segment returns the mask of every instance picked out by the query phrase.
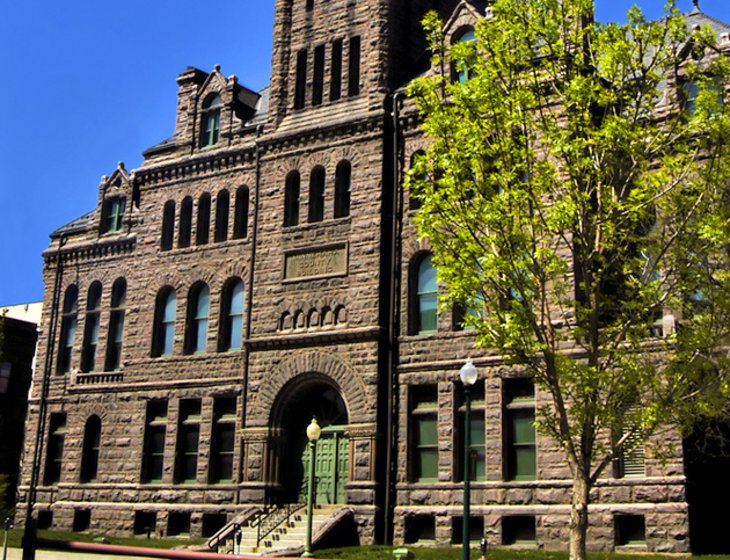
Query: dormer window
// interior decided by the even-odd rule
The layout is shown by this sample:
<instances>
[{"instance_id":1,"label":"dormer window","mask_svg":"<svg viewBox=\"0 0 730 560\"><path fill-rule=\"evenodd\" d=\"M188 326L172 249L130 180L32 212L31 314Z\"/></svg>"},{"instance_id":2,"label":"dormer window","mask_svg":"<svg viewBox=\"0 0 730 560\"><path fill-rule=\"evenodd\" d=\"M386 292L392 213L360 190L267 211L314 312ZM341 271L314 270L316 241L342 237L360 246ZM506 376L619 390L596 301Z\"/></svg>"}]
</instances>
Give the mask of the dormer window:
<instances>
[{"instance_id":1,"label":"dormer window","mask_svg":"<svg viewBox=\"0 0 730 560\"><path fill-rule=\"evenodd\" d=\"M126 206L126 197L115 197L106 199L104 202L102 214L102 233L109 233L122 231Z\"/></svg>"},{"instance_id":2,"label":"dormer window","mask_svg":"<svg viewBox=\"0 0 730 560\"><path fill-rule=\"evenodd\" d=\"M201 147L213 146L218 143L220 127L220 112L222 104L220 97L216 94L212 94L204 101L202 109L202 114Z\"/></svg>"}]
</instances>

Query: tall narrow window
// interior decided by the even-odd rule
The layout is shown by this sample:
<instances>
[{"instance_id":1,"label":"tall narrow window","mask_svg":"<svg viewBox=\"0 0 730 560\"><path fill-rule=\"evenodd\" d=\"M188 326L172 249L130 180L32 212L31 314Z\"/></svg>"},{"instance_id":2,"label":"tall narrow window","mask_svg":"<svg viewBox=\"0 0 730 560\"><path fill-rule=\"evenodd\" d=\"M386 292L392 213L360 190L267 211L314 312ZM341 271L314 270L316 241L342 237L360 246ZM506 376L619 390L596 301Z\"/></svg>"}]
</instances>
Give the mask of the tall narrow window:
<instances>
[{"instance_id":1,"label":"tall narrow window","mask_svg":"<svg viewBox=\"0 0 730 560\"><path fill-rule=\"evenodd\" d=\"M309 223L322 221L324 217L325 175L324 167L316 166L312 171L310 177L309 200Z\"/></svg>"},{"instance_id":2,"label":"tall narrow window","mask_svg":"<svg viewBox=\"0 0 730 560\"><path fill-rule=\"evenodd\" d=\"M161 243L160 248L164 251L172 249L174 236L175 208L175 201L169 200L164 205L162 222Z\"/></svg>"},{"instance_id":3,"label":"tall narrow window","mask_svg":"<svg viewBox=\"0 0 730 560\"><path fill-rule=\"evenodd\" d=\"M193 201L191 197L188 196L183 199L181 206L178 242L178 247L183 248L189 247L191 242L192 219L193 205Z\"/></svg>"},{"instance_id":4,"label":"tall narrow window","mask_svg":"<svg viewBox=\"0 0 730 560\"><path fill-rule=\"evenodd\" d=\"M216 205L215 242L221 242L226 241L228 236L229 215L230 197L227 190L221 190L217 196Z\"/></svg>"},{"instance_id":5,"label":"tall narrow window","mask_svg":"<svg viewBox=\"0 0 730 560\"><path fill-rule=\"evenodd\" d=\"M214 421L212 433L210 470L209 477L210 482L232 481L233 477L233 465L236 418L236 397L219 397L214 400Z\"/></svg>"},{"instance_id":6,"label":"tall narrow window","mask_svg":"<svg viewBox=\"0 0 730 560\"><path fill-rule=\"evenodd\" d=\"M307 62L307 49L303 49L297 52L296 77L294 97L294 109L301 109L305 106L306 88Z\"/></svg>"},{"instance_id":7,"label":"tall narrow window","mask_svg":"<svg viewBox=\"0 0 730 560\"><path fill-rule=\"evenodd\" d=\"M127 287L125 278L118 278L113 285L111 304L110 319L106 352L105 371L115 371L120 369L124 329L126 297L126 289Z\"/></svg>"},{"instance_id":8,"label":"tall narrow window","mask_svg":"<svg viewBox=\"0 0 730 560\"><path fill-rule=\"evenodd\" d=\"M207 244L209 240L211 201L211 197L209 193L204 193L199 197L196 230L196 245L202 245Z\"/></svg>"},{"instance_id":9,"label":"tall narrow window","mask_svg":"<svg viewBox=\"0 0 730 560\"><path fill-rule=\"evenodd\" d=\"M343 43L342 39L336 39L332 44L331 72L330 83L330 101L340 100L342 87L342 61Z\"/></svg>"},{"instance_id":10,"label":"tall narrow window","mask_svg":"<svg viewBox=\"0 0 730 560\"><path fill-rule=\"evenodd\" d=\"M153 356L155 357L171 355L173 351L174 337L174 331L176 316L176 296L175 292L172 288L168 287L160 291L156 302L153 338Z\"/></svg>"},{"instance_id":11,"label":"tall narrow window","mask_svg":"<svg viewBox=\"0 0 730 560\"><path fill-rule=\"evenodd\" d=\"M284 226L293 226L298 225L299 221L300 186L300 176L298 171L292 171L287 175L285 185L284 216Z\"/></svg>"},{"instance_id":12,"label":"tall narrow window","mask_svg":"<svg viewBox=\"0 0 730 560\"><path fill-rule=\"evenodd\" d=\"M75 285L71 285L66 289L62 311L60 344L58 358L58 365L57 369L58 373L69 373L71 366L71 361L78 318L78 289Z\"/></svg>"},{"instance_id":13,"label":"tall narrow window","mask_svg":"<svg viewBox=\"0 0 730 560\"><path fill-rule=\"evenodd\" d=\"M206 98L202 108L202 125L200 147L212 146L218 143L220 128L220 116L222 104L219 95L213 94Z\"/></svg>"},{"instance_id":14,"label":"tall narrow window","mask_svg":"<svg viewBox=\"0 0 730 560\"><path fill-rule=\"evenodd\" d=\"M535 420L535 400L534 385L531 379L504 379L504 410L505 456L505 479L510 480L534 480L536 476L536 436L534 424Z\"/></svg>"},{"instance_id":15,"label":"tall narrow window","mask_svg":"<svg viewBox=\"0 0 730 560\"><path fill-rule=\"evenodd\" d=\"M416 197L412 191L409 191L409 210L413 211L419 209L421 205L420 200ZM423 150L417 150L411 157L410 163L412 168L418 163L419 159L424 157L425 153ZM422 181L426 179L426 174L419 174L417 178L418 181Z\"/></svg>"},{"instance_id":16,"label":"tall narrow window","mask_svg":"<svg viewBox=\"0 0 730 560\"><path fill-rule=\"evenodd\" d=\"M94 415L87 420L84 433L83 447L80 476L80 482L90 482L96 480L97 476L101 437L101 422L98 416Z\"/></svg>"},{"instance_id":17,"label":"tall narrow window","mask_svg":"<svg viewBox=\"0 0 730 560\"><path fill-rule=\"evenodd\" d=\"M411 463L410 468L411 478L414 482L435 481L438 477L438 412L437 389L436 385L411 387L410 404L411 415L410 448Z\"/></svg>"},{"instance_id":18,"label":"tall narrow window","mask_svg":"<svg viewBox=\"0 0 730 560\"><path fill-rule=\"evenodd\" d=\"M360 94L360 46L361 42L359 36L350 38L349 49L348 85L348 95L352 97Z\"/></svg>"},{"instance_id":19,"label":"tall narrow window","mask_svg":"<svg viewBox=\"0 0 730 560\"><path fill-rule=\"evenodd\" d=\"M185 343L186 353L200 353L205 352L207 343L209 307L209 289L207 285L203 284L197 284L191 288L188 299L188 313L186 325L186 339Z\"/></svg>"},{"instance_id":20,"label":"tall narrow window","mask_svg":"<svg viewBox=\"0 0 730 560\"><path fill-rule=\"evenodd\" d=\"M96 355L98 344L98 339L100 319L101 305L102 285L98 282L93 282L89 289L87 299L87 305L81 361L81 372L89 372L95 370Z\"/></svg>"},{"instance_id":21,"label":"tall narrow window","mask_svg":"<svg viewBox=\"0 0 730 560\"><path fill-rule=\"evenodd\" d=\"M224 288L221 313L221 324L220 343L219 347L221 351L233 350L237 350L241 348L243 323L244 289L243 282L239 279L235 279L228 282Z\"/></svg>"},{"instance_id":22,"label":"tall narrow window","mask_svg":"<svg viewBox=\"0 0 730 560\"><path fill-rule=\"evenodd\" d=\"M312 98L312 105L315 106L321 105L323 100L324 82L324 69L325 45L320 45L315 48L314 53L313 83Z\"/></svg>"},{"instance_id":23,"label":"tall narrow window","mask_svg":"<svg viewBox=\"0 0 730 560\"><path fill-rule=\"evenodd\" d=\"M465 401L463 384L457 383L455 390L456 397L455 401L457 412L455 416L455 428L456 440L454 462L457 467L454 471L455 481L463 481L465 472L469 472L470 480L485 480L485 392L484 383L480 382L471 388L472 401L469 425L470 429L470 451L468 464L464 466L464 427Z\"/></svg>"},{"instance_id":24,"label":"tall narrow window","mask_svg":"<svg viewBox=\"0 0 730 560\"><path fill-rule=\"evenodd\" d=\"M621 424L616 431L614 438L618 440L622 439L626 433L632 432L625 441L615 465L615 474L617 477L634 478L640 478L645 476L645 448L643 439L641 433L636 429L639 424L642 410L640 404L632 404L624 410Z\"/></svg>"},{"instance_id":25,"label":"tall narrow window","mask_svg":"<svg viewBox=\"0 0 730 560\"><path fill-rule=\"evenodd\" d=\"M233 239L241 239L247 237L249 204L249 189L245 186L240 186L236 192L233 237Z\"/></svg>"},{"instance_id":26,"label":"tall narrow window","mask_svg":"<svg viewBox=\"0 0 730 560\"><path fill-rule=\"evenodd\" d=\"M105 200L102 207L102 233L117 232L122 231L126 204L126 197L113 197Z\"/></svg>"},{"instance_id":27,"label":"tall narrow window","mask_svg":"<svg viewBox=\"0 0 730 560\"><path fill-rule=\"evenodd\" d=\"M311 12L313 10L314 4L314 0L306 0L306 10L307 12Z\"/></svg>"},{"instance_id":28,"label":"tall narrow window","mask_svg":"<svg viewBox=\"0 0 730 560\"><path fill-rule=\"evenodd\" d=\"M351 166L349 161L343 160L338 163L336 170L335 184L334 217L339 218L349 216L350 212L351 194Z\"/></svg>"},{"instance_id":29,"label":"tall narrow window","mask_svg":"<svg viewBox=\"0 0 730 560\"><path fill-rule=\"evenodd\" d=\"M415 277L412 281L412 324L411 334L419 334L437 331L437 312L438 294L436 270L432 263L432 257L428 255L420 260L415 271Z\"/></svg>"},{"instance_id":30,"label":"tall narrow window","mask_svg":"<svg viewBox=\"0 0 730 560\"><path fill-rule=\"evenodd\" d=\"M176 451L175 478L175 483L195 482L197 477L198 453L199 445L201 414L201 403L199 399L189 399L181 401Z\"/></svg>"},{"instance_id":31,"label":"tall narrow window","mask_svg":"<svg viewBox=\"0 0 730 560\"><path fill-rule=\"evenodd\" d=\"M64 444L66 429L66 413L52 413L50 416L48 441L44 477L44 485L50 485L57 484L61 478L63 455Z\"/></svg>"},{"instance_id":32,"label":"tall narrow window","mask_svg":"<svg viewBox=\"0 0 730 560\"><path fill-rule=\"evenodd\" d=\"M164 457L168 406L167 401L148 401L147 406L144 442L142 462L142 482L146 482L161 481L163 477Z\"/></svg>"}]
</instances>

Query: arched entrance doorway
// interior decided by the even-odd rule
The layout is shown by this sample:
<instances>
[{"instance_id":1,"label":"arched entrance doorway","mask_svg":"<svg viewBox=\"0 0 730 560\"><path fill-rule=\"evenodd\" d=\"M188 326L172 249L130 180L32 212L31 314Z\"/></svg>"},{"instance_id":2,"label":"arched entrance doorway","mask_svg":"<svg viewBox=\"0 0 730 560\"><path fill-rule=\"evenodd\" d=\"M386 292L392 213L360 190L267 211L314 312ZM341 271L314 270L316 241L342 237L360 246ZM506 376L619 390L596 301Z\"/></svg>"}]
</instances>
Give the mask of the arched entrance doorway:
<instances>
[{"instance_id":1,"label":"arched entrance doorway","mask_svg":"<svg viewBox=\"0 0 730 560\"><path fill-rule=\"evenodd\" d=\"M272 411L271 426L278 435L277 456L278 472L276 478L278 482L278 500L285 502L301 502L305 500L310 457L306 429L314 416L322 428L322 434L318 443L315 464L316 500L318 504L328 504L345 503L345 486L349 471L349 441L345 435L345 427L348 423L347 407L338 389L329 378L316 374L308 374L293 380L283 388Z\"/></svg>"}]
</instances>

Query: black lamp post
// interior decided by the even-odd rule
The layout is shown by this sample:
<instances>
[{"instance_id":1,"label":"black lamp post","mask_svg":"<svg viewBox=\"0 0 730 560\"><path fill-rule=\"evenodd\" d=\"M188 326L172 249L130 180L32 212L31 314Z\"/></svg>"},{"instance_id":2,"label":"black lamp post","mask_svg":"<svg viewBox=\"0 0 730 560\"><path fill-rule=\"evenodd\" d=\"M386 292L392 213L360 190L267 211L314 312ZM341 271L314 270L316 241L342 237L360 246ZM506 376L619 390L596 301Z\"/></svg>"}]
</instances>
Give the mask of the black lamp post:
<instances>
[{"instance_id":1,"label":"black lamp post","mask_svg":"<svg viewBox=\"0 0 730 560\"><path fill-rule=\"evenodd\" d=\"M310 451L310 457L307 508L307 518L306 537L304 551L301 557L306 558L312 557L312 526L313 508L315 497L315 470L316 448L317 441L320 437L321 433L321 429L316 419L314 417L306 430L307 437L309 441Z\"/></svg>"},{"instance_id":2,"label":"black lamp post","mask_svg":"<svg viewBox=\"0 0 730 560\"><path fill-rule=\"evenodd\" d=\"M470 468L471 426L471 388L476 382L478 378L478 372L471 359L467 359L466 363L462 367L459 373L459 376L464 386L465 402L464 429L464 446L463 465L464 489L463 507L462 532L462 560L469 560L470 554L470 529L469 525L470 515L470 479L471 475Z\"/></svg>"}]
</instances>

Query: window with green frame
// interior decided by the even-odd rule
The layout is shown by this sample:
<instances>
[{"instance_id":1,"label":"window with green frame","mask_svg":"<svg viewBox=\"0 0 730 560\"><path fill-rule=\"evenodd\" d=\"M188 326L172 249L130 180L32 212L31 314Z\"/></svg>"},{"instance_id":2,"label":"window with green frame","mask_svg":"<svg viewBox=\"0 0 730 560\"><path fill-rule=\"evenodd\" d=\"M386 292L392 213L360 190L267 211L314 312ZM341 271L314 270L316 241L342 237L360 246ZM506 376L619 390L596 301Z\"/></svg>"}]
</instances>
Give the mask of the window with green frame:
<instances>
[{"instance_id":1,"label":"window with green frame","mask_svg":"<svg viewBox=\"0 0 730 560\"><path fill-rule=\"evenodd\" d=\"M202 108L202 125L200 146L205 147L212 146L218 143L220 130L220 116L222 104L220 96L216 94L211 94L205 101Z\"/></svg>"},{"instance_id":2,"label":"window with green frame","mask_svg":"<svg viewBox=\"0 0 730 560\"><path fill-rule=\"evenodd\" d=\"M412 307L411 334L423 334L437 331L437 317L438 295L436 268L432 263L432 255L427 255L421 258L414 270L415 276L412 281L412 287L413 291L411 295Z\"/></svg>"},{"instance_id":3,"label":"window with green frame","mask_svg":"<svg viewBox=\"0 0 730 560\"><path fill-rule=\"evenodd\" d=\"M197 475L201 414L201 399L187 399L181 401L176 451L175 472L175 483L195 482Z\"/></svg>"},{"instance_id":4,"label":"window with green frame","mask_svg":"<svg viewBox=\"0 0 730 560\"><path fill-rule=\"evenodd\" d=\"M217 397L214 402L214 421L212 430L211 453L209 480L212 483L224 482L233 480L233 471L236 419L236 397Z\"/></svg>"},{"instance_id":5,"label":"window with green frame","mask_svg":"<svg viewBox=\"0 0 730 560\"><path fill-rule=\"evenodd\" d=\"M535 480L537 472L536 462L535 400L534 385L531 379L504 379L504 418L505 450L504 475L506 480Z\"/></svg>"},{"instance_id":6,"label":"window with green frame","mask_svg":"<svg viewBox=\"0 0 730 560\"><path fill-rule=\"evenodd\" d=\"M416 386L411 388L410 408L411 428L410 448L411 468L411 480L418 482L433 481L438 479L438 411L437 388L434 384L427 386Z\"/></svg>"},{"instance_id":7,"label":"window with green frame","mask_svg":"<svg viewBox=\"0 0 730 560\"><path fill-rule=\"evenodd\" d=\"M146 483L156 481L161 481L163 476L164 458L164 454L166 435L168 404L166 400L154 400L147 403L146 421L142 462L142 482Z\"/></svg>"},{"instance_id":8,"label":"window with green frame","mask_svg":"<svg viewBox=\"0 0 730 560\"><path fill-rule=\"evenodd\" d=\"M66 413L52 413L50 416L50 421L46 460L44 474L44 485L55 485L61 480L63 457L64 443L66 431Z\"/></svg>"},{"instance_id":9,"label":"window with green frame","mask_svg":"<svg viewBox=\"0 0 730 560\"><path fill-rule=\"evenodd\" d=\"M472 397L470 420L470 455L468 470L471 481L484 480L486 476L485 463L485 403L484 382L480 381L470 389ZM465 401L463 384L459 382L455 386L455 405L456 413L454 418L455 422L454 473L454 481L464 481L464 425Z\"/></svg>"},{"instance_id":10,"label":"window with green frame","mask_svg":"<svg viewBox=\"0 0 730 560\"><path fill-rule=\"evenodd\" d=\"M126 206L126 197L113 197L105 200L102 209L102 233L109 233L122 231Z\"/></svg>"}]
</instances>

